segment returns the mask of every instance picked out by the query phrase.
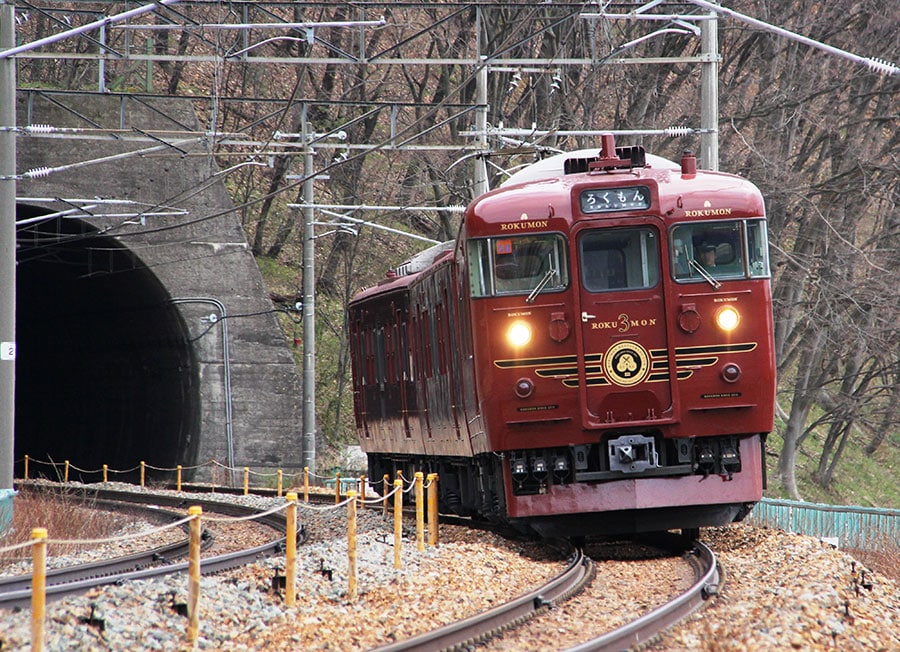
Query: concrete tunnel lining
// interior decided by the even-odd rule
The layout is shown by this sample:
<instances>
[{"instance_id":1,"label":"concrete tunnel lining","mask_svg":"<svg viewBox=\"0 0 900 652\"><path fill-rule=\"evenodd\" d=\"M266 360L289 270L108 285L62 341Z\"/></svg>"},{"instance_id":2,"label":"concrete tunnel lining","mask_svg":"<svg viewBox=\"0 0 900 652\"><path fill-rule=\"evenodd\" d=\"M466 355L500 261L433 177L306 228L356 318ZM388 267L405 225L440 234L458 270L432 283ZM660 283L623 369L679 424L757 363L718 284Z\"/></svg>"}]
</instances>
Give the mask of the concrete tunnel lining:
<instances>
[{"instance_id":1,"label":"concrete tunnel lining","mask_svg":"<svg viewBox=\"0 0 900 652\"><path fill-rule=\"evenodd\" d=\"M277 469L296 474L315 453L303 449L300 436L302 385L296 361L246 238L241 212L235 209L206 137L155 156L111 160L146 146L140 139L93 138L95 129L159 132L172 129L204 132L190 99L134 96L130 94L18 90L17 123L73 128L73 133L61 139L39 131L17 140L17 170L53 169L59 171L17 181L19 221L38 214L67 213L63 228L82 229L77 239L92 234L99 238L92 250L66 252L59 245L52 252L20 228L19 275L39 274L26 269L24 248L48 265L54 255L82 272L27 279L20 283L20 305L27 287L44 286L59 296L63 284L76 285L73 277L86 276L69 297L37 298L40 304L21 306L16 330L20 348L50 347L67 351L32 353L41 356L39 371L27 380L28 398L19 395L16 422L16 459L40 454L26 449L25 441L48 442L43 424L93 437L91 447L103 449L103 459L89 458L82 468L134 466L142 460L172 470L159 476L173 481L175 464L183 464L186 480L223 481L222 464L274 478ZM52 434L61 449L47 451L57 463L65 459L61 452L89 447ZM88 425L74 424L42 413L54 403ZM90 355L92 378L74 371ZM65 375L71 397L60 396L62 382L47 379ZM79 197L132 206L112 208ZM211 312L227 318L210 323ZM17 374L27 374L23 364L17 364ZM55 229L51 222L41 222L43 229ZM138 369L147 369L146 378L138 378ZM72 209L84 203L88 210ZM89 319L93 327L78 323Z\"/></svg>"},{"instance_id":2,"label":"concrete tunnel lining","mask_svg":"<svg viewBox=\"0 0 900 652\"><path fill-rule=\"evenodd\" d=\"M16 430L15 458L19 464L26 454L35 459L60 463L67 460L80 469L97 470L105 463L112 470L134 469L136 459L162 469L196 462L200 404L197 363L182 316L155 275L125 248L111 238L94 235L95 229L78 220L57 218L22 228L17 237L17 338L15 426ZM30 206L18 207L17 220L37 215ZM36 464L33 472L55 477L54 469ZM134 479L130 477L115 476L109 479ZM96 475L82 478L96 482Z\"/></svg>"}]
</instances>

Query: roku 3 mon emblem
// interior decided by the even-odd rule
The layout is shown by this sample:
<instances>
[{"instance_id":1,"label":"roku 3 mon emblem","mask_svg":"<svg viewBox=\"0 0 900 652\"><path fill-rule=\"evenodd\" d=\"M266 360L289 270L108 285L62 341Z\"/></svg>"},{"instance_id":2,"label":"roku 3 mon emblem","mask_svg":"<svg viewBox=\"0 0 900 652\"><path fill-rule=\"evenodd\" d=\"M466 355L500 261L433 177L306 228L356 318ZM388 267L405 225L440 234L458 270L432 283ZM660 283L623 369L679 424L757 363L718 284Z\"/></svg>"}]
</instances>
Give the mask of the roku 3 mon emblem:
<instances>
[{"instance_id":1,"label":"roku 3 mon emblem","mask_svg":"<svg viewBox=\"0 0 900 652\"><path fill-rule=\"evenodd\" d=\"M632 386L644 381L650 371L649 356L646 350L636 342L626 340L617 343L610 348L603 357L604 370L608 379L614 384L625 387Z\"/></svg>"}]
</instances>

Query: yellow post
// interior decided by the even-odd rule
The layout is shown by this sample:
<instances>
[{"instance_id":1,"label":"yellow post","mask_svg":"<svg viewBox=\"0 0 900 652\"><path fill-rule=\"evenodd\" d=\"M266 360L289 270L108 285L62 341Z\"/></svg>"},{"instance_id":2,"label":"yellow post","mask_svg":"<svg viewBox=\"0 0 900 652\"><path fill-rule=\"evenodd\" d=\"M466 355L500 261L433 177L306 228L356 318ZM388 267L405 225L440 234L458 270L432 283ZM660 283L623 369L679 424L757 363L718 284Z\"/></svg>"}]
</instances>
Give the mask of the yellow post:
<instances>
[{"instance_id":1,"label":"yellow post","mask_svg":"<svg viewBox=\"0 0 900 652\"><path fill-rule=\"evenodd\" d=\"M24 457L24 479L28 481L29 473L29 456L26 454Z\"/></svg>"},{"instance_id":2,"label":"yellow post","mask_svg":"<svg viewBox=\"0 0 900 652\"><path fill-rule=\"evenodd\" d=\"M182 465L177 465L177 476L176 489L179 493L181 491L182 483Z\"/></svg>"},{"instance_id":3,"label":"yellow post","mask_svg":"<svg viewBox=\"0 0 900 652\"><path fill-rule=\"evenodd\" d=\"M349 490L347 495L348 499L348 601L356 601L358 592L357 585L357 508L356 504L357 500L357 492Z\"/></svg>"},{"instance_id":4,"label":"yellow post","mask_svg":"<svg viewBox=\"0 0 900 652\"><path fill-rule=\"evenodd\" d=\"M283 472L280 468L277 471L277 497L281 497L283 490Z\"/></svg>"},{"instance_id":5,"label":"yellow post","mask_svg":"<svg viewBox=\"0 0 900 652\"><path fill-rule=\"evenodd\" d=\"M416 512L416 523L417 545L417 550L424 551L424 507L423 476L423 472L415 472L415 490Z\"/></svg>"},{"instance_id":6,"label":"yellow post","mask_svg":"<svg viewBox=\"0 0 900 652\"><path fill-rule=\"evenodd\" d=\"M388 490L389 486L389 475L384 473L382 481L383 501L383 516L387 516L388 503L387 496L389 492Z\"/></svg>"},{"instance_id":7,"label":"yellow post","mask_svg":"<svg viewBox=\"0 0 900 652\"><path fill-rule=\"evenodd\" d=\"M34 541L32 547L32 558L33 562L31 603L32 615L31 649L35 652L43 651L46 581L46 564L47 540L48 532L46 528L32 528L32 537Z\"/></svg>"},{"instance_id":8,"label":"yellow post","mask_svg":"<svg viewBox=\"0 0 900 652\"><path fill-rule=\"evenodd\" d=\"M289 492L286 496L288 503L286 515L287 528L286 537L285 593L285 600L288 607L295 607L296 597L296 564L297 550L296 541L297 519L297 494L293 492Z\"/></svg>"},{"instance_id":9,"label":"yellow post","mask_svg":"<svg viewBox=\"0 0 900 652\"><path fill-rule=\"evenodd\" d=\"M336 504L340 502L340 497L341 493L340 488L340 484L341 477L338 471L335 476L335 502Z\"/></svg>"},{"instance_id":10,"label":"yellow post","mask_svg":"<svg viewBox=\"0 0 900 652\"><path fill-rule=\"evenodd\" d=\"M303 486L304 500L305 504L309 502L309 467L304 467Z\"/></svg>"},{"instance_id":11,"label":"yellow post","mask_svg":"<svg viewBox=\"0 0 900 652\"><path fill-rule=\"evenodd\" d=\"M145 471L146 465L145 461L142 460L140 463L140 486L143 488L145 485Z\"/></svg>"},{"instance_id":12,"label":"yellow post","mask_svg":"<svg viewBox=\"0 0 900 652\"><path fill-rule=\"evenodd\" d=\"M65 460L64 473L64 483L68 483L69 474L69 470L70 464L69 460Z\"/></svg>"},{"instance_id":13,"label":"yellow post","mask_svg":"<svg viewBox=\"0 0 900 652\"><path fill-rule=\"evenodd\" d=\"M196 644L199 633L199 609L200 587L200 555L201 533L201 522L202 506L189 506L189 515L194 517L190 523L189 564L188 603L188 639L192 645Z\"/></svg>"},{"instance_id":14,"label":"yellow post","mask_svg":"<svg viewBox=\"0 0 900 652\"><path fill-rule=\"evenodd\" d=\"M395 491L394 496L394 568L400 569L401 565L402 527L402 510L403 488L403 480L397 479L393 482Z\"/></svg>"},{"instance_id":15,"label":"yellow post","mask_svg":"<svg viewBox=\"0 0 900 652\"><path fill-rule=\"evenodd\" d=\"M429 545L436 546L438 543L438 473L432 473L428 475L428 496L427 501L428 507Z\"/></svg>"},{"instance_id":16,"label":"yellow post","mask_svg":"<svg viewBox=\"0 0 900 652\"><path fill-rule=\"evenodd\" d=\"M243 469L243 494L246 496L249 492L249 468L245 466Z\"/></svg>"},{"instance_id":17,"label":"yellow post","mask_svg":"<svg viewBox=\"0 0 900 652\"><path fill-rule=\"evenodd\" d=\"M103 483L107 483L108 481L108 465L104 463L102 467Z\"/></svg>"}]
</instances>

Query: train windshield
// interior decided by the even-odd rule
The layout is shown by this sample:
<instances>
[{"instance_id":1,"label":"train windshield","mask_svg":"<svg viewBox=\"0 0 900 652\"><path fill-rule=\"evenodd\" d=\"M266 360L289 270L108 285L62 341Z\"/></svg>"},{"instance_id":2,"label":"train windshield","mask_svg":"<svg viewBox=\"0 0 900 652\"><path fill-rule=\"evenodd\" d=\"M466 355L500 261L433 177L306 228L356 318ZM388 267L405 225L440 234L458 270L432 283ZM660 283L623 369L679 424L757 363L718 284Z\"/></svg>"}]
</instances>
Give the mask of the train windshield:
<instances>
[{"instance_id":1,"label":"train windshield","mask_svg":"<svg viewBox=\"0 0 900 652\"><path fill-rule=\"evenodd\" d=\"M657 231L647 227L637 228L616 228L588 231L579 238L579 252L581 263L582 283L585 289L591 292L601 292L628 289L641 289L655 287L659 280L659 252Z\"/></svg>"},{"instance_id":2,"label":"train windshield","mask_svg":"<svg viewBox=\"0 0 900 652\"><path fill-rule=\"evenodd\" d=\"M769 277L769 266L765 220L730 220L722 221L682 224L673 228L671 234L671 261L674 278L679 281L706 281L715 284L716 279L753 278Z\"/></svg>"},{"instance_id":3,"label":"train windshield","mask_svg":"<svg viewBox=\"0 0 900 652\"><path fill-rule=\"evenodd\" d=\"M470 240L468 245L470 286L473 297L516 294L526 294L533 296L541 292L551 292L563 290L568 286L568 270L564 237L558 234L541 234Z\"/></svg>"}]
</instances>

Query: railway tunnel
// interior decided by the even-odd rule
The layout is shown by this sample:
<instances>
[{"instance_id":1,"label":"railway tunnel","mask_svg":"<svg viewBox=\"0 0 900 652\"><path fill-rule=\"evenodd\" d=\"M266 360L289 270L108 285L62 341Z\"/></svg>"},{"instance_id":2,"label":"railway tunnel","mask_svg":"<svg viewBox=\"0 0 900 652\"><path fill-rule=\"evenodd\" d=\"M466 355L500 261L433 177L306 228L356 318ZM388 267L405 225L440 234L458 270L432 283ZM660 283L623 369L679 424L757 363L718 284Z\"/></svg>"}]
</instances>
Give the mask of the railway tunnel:
<instances>
[{"instance_id":1,"label":"railway tunnel","mask_svg":"<svg viewBox=\"0 0 900 652\"><path fill-rule=\"evenodd\" d=\"M15 415L16 443L15 460L23 460L26 454L36 460L29 473L54 478L61 469L42 465L37 460L60 463L68 459L75 468L95 471L106 463L111 470L132 470L137 459L159 469L191 464L196 459L200 393L197 365L184 320L155 275L115 239L99 236L83 221L55 218L39 223L40 211L28 206L19 206L16 220L32 224L17 236L17 343ZM97 480L97 475L71 470L70 479ZM133 471L111 479L133 479L137 471Z\"/></svg>"},{"instance_id":2,"label":"railway tunnel","mask_svg":"<svg viewBox=\"0 0 900 652\"><path fill-rule=\"evenodd\" d=\"M130 479L114 473L147 464L149 479L174 479L176 465L183 465L185 480L222 480L220 465L268 474L299 471L304 465L301 437L302 386L296 362L225 184L190 100L121 94L19 89L17 93L17 126L48 125L70 131L61 139L44 127L17 138L17 172L46 171L17 180L15 473L22 478L24 455L31 459L29 474L50 473L64 462L93 472L108 464L111 480ZM178 147L138 156L147 147L160 148L160 137L144 136L145 132L171 139L178 133ZM97 473L83 479L98 481Z\"/></svg>"}]
</instances>

